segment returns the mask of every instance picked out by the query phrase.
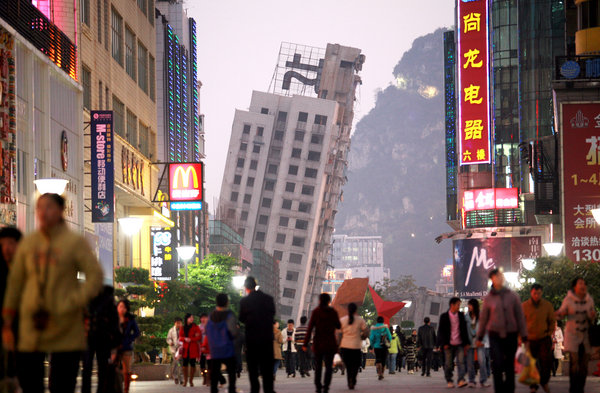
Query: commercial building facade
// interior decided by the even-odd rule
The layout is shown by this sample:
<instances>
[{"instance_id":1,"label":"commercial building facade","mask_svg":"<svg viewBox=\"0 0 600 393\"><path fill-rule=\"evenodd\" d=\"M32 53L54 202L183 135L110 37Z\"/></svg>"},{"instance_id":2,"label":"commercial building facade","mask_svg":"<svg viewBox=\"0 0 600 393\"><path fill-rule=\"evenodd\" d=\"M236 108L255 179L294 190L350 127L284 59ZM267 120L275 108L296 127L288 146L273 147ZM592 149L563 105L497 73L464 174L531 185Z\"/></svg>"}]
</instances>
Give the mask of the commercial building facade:
<instances>
[{"instance_id":1,"label":"commercial building facade","mask_svg":"<svg viewBox=\"0 0 600 393\"><path fill-rule=\"evenodd\" d=\"M242 235L246 246L253 249L264 250L280 262L280 316L296 318L308 314L321 290L327 264L335 213L345 178L346 158L349 147L355 89L360 80L357 74L365 60L358 49L329 44L326 50L283 43L271 93L253 92L249 111L236 110L219 203L219 214Z\"/></svg>"}]
</instances>

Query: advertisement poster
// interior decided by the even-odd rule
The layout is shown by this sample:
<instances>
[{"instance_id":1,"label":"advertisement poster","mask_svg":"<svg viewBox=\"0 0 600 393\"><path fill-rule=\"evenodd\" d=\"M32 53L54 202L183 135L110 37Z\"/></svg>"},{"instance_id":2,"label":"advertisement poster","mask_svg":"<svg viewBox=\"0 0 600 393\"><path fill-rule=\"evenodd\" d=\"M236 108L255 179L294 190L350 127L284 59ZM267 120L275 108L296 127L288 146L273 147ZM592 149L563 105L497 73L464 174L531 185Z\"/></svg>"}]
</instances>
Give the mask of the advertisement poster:
<instances>
[{"instance_id":1,"label":"advertisement poster","mask_svg":"<svg viewBox=\"0 0 600 393\"><path fill-rule=\"evenodd\" d=\"M176 244L175 240L175 236L172 229L168 228L152 227L150 232L151 253L151 276L153 280L160 281L169 281L177 278L178 276L177 255L174 249Z\"/></svg>"},{"instance_id":2,"label":"advertisement poster","mask_svg":"<svg viewBox=\"0 0 600 393\"><path fill-rule=\"evenodd\" d=\"M562 104L562 121L563 173L563 220L565 251L565 256L575 262L590 260L600 263L600 230L590 210L600 207L600 103L584 103L580 104Z\"/></svg>"},{"instance_id":3,"label":"advertisement poster","mask_svg":"<svg viewBox=\"0 0 600 393\"><path fill-rule=\"evenodd\" d=\"M113 132L113 115L112 111L91 111L91 156L92 222L97 223L105 223L114 221L114 181Z\"/></svg>"},{"instance_id":4,"label":"advertisement poster","mask_svg":"<svg viewBox=\"0 0 600 393\"><path fill-rule=\"evenodd\" d=\"M462 298L481 298L488 294L488 277L489 271L495 268L503 268L505 272L516 271L520 270L520 261L524 258L538 258L541 254L541 237L531 237L465 239L453 241L454 283L456 295Z\"/></svg>"},{"instance_id":5,"label":"advertisement poster","mask_svg":"<svg viewBox=\"0 0 600 393\"><path fill-rule=\"evenodd\" d=\"M113 285L113 251L114 247L113 242L113 222L109 223L99 223L95 224L95 229L97 240L97 256L104 273L104 283L107 285Z\"/></svg>"}]
</instances>

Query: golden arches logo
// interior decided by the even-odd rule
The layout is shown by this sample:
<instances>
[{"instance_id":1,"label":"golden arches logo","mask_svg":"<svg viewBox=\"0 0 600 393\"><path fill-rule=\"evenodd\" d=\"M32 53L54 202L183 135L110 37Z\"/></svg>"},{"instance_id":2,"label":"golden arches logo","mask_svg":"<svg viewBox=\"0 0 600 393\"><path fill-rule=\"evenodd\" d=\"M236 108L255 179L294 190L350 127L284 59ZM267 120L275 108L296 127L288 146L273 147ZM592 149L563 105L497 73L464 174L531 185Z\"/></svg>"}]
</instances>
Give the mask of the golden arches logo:
<instances>
[{"instance_id":1,"label":"golden arches logo","mask_svg":"<svg viewBox=\"0 0 600 393\"><path fill-rule=\"evenodd\" d=\"M180 189L178 188L188 189L190 184L190 175L194 174L193 175L193 188L197 189L199 186L198 178L196 170L193 166L188 166L185 170L182 166L178 166L173 174L173 178L172 189ZM181 179L182 187L179 187L178 179Z\"/></svg>"}]
</instances>

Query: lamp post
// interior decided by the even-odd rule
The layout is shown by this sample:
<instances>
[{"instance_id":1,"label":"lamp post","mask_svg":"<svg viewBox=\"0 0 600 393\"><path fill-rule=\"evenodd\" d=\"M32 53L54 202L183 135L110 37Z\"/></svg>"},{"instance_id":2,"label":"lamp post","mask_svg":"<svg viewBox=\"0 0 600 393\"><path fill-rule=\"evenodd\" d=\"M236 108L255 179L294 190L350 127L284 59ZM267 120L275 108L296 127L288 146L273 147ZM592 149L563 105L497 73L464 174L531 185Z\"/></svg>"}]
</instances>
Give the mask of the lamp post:
<instances>
[{"instance_id":1,"label":"lamp post","mask_svg":"<svg viewBox=\"0 0 600 393\"><path fill-rule=\"evenodd\" d=\"M196 247L192 246L178 246L176 248L178 255L179 259L184 262L185 266L185 282L187 285L188 279L188 270L187 265L189 261L193 257L196 250Z\"/></svg>"},{"instance_id":2,"label":"lamp post","mask_svg":"<svg viewBox=\"0 0 600 393\"><path fill-rule=\"evenodd\" d=\"M43 179L38 179L33 181L38 191L42 195L48 193L58 194L59 195L63 194L67 185L69 181L65 179L53 178L47 178Z\"/></svg>"}]
</instances>

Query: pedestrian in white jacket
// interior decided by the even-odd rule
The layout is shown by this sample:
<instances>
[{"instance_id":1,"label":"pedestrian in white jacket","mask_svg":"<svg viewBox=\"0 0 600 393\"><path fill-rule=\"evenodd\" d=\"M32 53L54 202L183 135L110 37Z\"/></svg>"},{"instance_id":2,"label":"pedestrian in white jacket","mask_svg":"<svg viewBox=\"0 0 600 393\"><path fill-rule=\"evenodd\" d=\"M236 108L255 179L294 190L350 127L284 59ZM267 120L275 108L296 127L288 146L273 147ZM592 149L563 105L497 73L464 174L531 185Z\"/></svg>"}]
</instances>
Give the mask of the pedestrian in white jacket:
<instances>
[{"instance_id":1,"label":"pedestrian in white jacket","mask_svg":"<svg viewBox=\"0 0 600 393\"><path fill-rule=\"evenodd\" d=\"M177 352L180 346L179 334L182 324L182 318L176 317L174 322L174 326L169 330L166 341L169 347L169 350L172 356L171 365L171 374L175 383L175 384L179 384L179 381L183 381L180 377L181 372L180 361L177 355Z\"/></svg>"}]
</instances>

